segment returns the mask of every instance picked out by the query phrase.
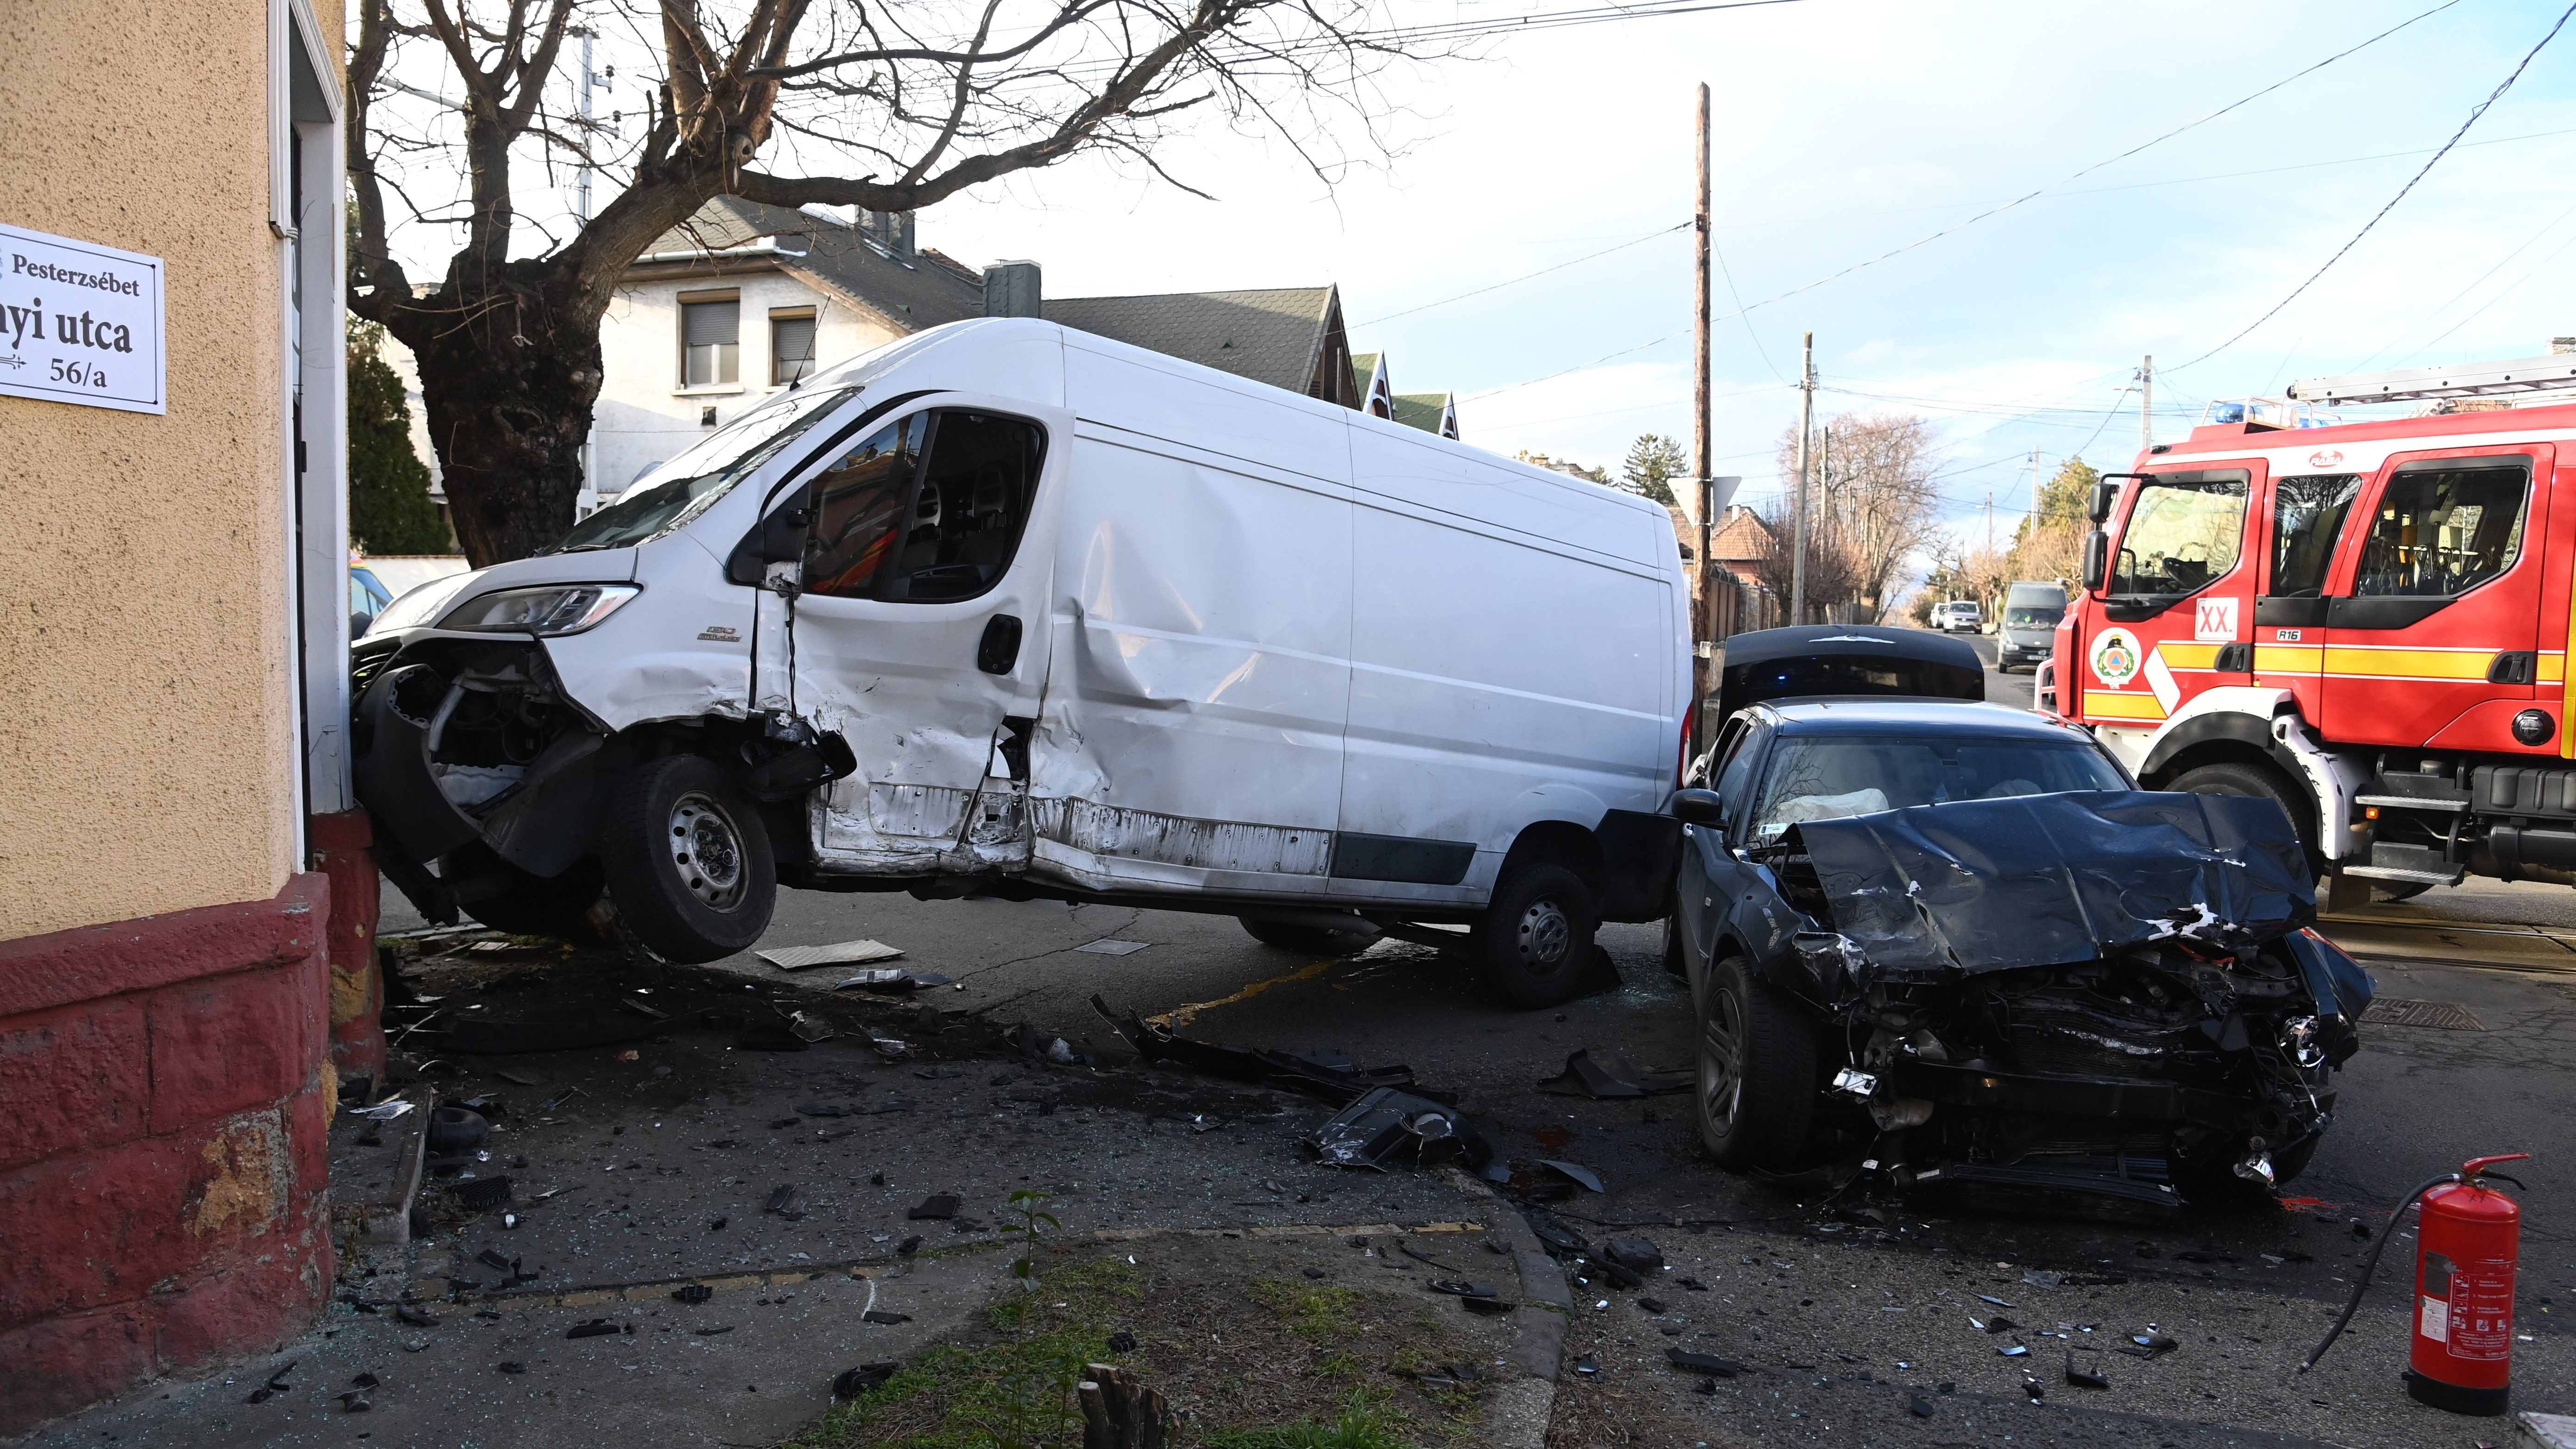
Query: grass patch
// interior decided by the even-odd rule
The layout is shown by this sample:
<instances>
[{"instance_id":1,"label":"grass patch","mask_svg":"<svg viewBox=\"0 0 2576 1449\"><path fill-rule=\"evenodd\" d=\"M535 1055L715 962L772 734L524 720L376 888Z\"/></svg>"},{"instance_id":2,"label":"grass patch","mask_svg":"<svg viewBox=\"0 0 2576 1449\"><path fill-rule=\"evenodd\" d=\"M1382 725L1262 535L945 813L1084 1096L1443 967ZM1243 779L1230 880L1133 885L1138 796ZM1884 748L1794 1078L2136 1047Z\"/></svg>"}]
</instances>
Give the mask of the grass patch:
<instances>
[{"instance_id":1,"label":"grass patch","mask_svg":"<svg viewBox=\"0 0 2576 1449\"><path fill-rule=\"evenodd\" d=\"M1414 1442L1401 1431L1408 1417L1386 1405L1383 1395L1364 1390L1353 1394L1341 1415L1329 1421L1302 1420L1290 1425L1216 1430L1204 1438L1207 1449L1414 1449Z\"/></svg>"},{"instance_id":2,"label":"grass patch","mask_svg":"<svg viewBox=\"0 0 2576 1449\"><path fill-rule=\"evenodd\" d=\"M1251 1284L1254 1297L1282 1317L1292 1332L1312 1339L1330 1339L1342 1334L1363 1296L1358 1290L1342 1287L1292 1283L1284 1280L1260 1279Z\"/></svg>"},{"instance_id":3,"label":"grass patch","mask_svg":"<svg viewBox=\"0 0 2576 1449\"><path fill-rule=\"evenodd\" d=\"M1113 1257L1093 1257L1056 1263L1034 1293L1011 1292L986 1311L989 1342L936 1345L910 1361L877 1391L830 1411L814 1426L788 1443L801 1449L867 1444L899 1449L994 1449L999 1446L1080 1441L1079 1420L1071 1392L1085 1364L1110 1358L1103 1344L1113 1318L1144 1294L1142 1273Z\"/></svg>"}]
</instances>

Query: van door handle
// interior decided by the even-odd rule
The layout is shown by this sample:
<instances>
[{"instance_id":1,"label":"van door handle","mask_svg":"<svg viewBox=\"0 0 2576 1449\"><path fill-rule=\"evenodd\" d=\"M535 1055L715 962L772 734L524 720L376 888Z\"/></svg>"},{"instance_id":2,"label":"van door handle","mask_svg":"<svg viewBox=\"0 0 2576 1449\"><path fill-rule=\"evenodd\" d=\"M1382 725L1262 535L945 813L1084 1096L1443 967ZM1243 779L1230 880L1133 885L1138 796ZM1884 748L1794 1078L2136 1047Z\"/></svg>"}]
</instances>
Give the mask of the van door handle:
<instances>
[{"instance_id":1,"label":"van door handle","mask_svg":"<svg viewBox=\"0 0 2576 1449\"><path fill-rule=\"evenodd\" d=\"M976 662L980 671L996 675L1005 675L1013 671L1022 642L1023 624L1017 616L998 614L989 619L978 646Z\"/></svg>"}]
</instances>

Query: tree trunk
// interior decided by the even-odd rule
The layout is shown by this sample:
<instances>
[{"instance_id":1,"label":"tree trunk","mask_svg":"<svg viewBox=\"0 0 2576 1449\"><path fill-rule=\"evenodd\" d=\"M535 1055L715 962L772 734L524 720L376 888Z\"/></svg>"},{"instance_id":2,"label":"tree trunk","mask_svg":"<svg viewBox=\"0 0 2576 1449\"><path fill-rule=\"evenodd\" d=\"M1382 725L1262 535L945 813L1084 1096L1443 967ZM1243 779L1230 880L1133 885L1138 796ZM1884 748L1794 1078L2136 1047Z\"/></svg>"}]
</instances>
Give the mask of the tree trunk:
<instances>
[{"instance_id":1,"label":"tree trunk","mask_svg":"<svg viewBox=\"0 0 2576 1449\"><path fill-rule=\"evenodd\" d=\"M417 359L431 440L440 462L453 527L469 562L478 568L528 555L554 543L572 525L576 496L583 486L583 452L602 375L598 314L577 301L574 270L561 260L512 262L481 278L463 276L466 254L443 287L407 308L398 332Z\"/></svg>"}]
</instances>

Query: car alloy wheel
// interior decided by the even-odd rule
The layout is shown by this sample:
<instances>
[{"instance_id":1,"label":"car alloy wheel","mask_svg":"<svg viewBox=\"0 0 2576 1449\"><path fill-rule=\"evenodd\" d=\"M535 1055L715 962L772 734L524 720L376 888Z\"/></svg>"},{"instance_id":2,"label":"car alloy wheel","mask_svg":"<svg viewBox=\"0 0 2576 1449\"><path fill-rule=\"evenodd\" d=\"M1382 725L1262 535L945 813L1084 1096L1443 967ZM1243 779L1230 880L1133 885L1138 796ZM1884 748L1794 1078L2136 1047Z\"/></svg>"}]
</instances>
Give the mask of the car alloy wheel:
<instances>
[{"instance_id":1,"label":"car alloy wheel","mask_svg":"<svg viewBox=\"0 0 2576 1449\"><path fill-rule=\"evenodd\" d=\"M680 877L691 894L711 908L722 910L732 907L744 885L744 851L739 831L729 814L711 796L695 791L681 795L673 804L669 818L672 857Z\"/></svg>"},{"instance_id":2,"label":"car alloy wheel","mask_svg":"<svg viewBox=\"0 0 2576 1449\"><path fill-rule=\"evenodd\" d=\"M1708 1126L1722 1136L1731 1132L1741 1105L1743 1018L1740 1001L1731 990L1713 984L1708 1002L1698 1060L1698 1085Z\"/></svg>"}]
</instances>

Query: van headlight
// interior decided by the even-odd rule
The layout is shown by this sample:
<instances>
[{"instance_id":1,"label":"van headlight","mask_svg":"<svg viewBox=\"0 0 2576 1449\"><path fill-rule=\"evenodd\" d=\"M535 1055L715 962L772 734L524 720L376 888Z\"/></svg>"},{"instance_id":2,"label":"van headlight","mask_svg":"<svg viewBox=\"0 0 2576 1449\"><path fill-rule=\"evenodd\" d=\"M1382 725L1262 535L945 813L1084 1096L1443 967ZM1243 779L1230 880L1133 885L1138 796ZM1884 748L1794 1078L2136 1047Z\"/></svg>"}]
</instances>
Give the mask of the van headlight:
<instances>
[{"instance_id":1,"label":"van headlight","mask_svg":"<svg viewBox=\"0 0 2576 1449\"><path fill-rule=\"evenodd\" d=\"M576 634L594 627L642 591L632 584L571 584L510 589L478 595L446 614L436 626L442 630L531 634L542 637Z\"/></svg>"}]
</instances>

